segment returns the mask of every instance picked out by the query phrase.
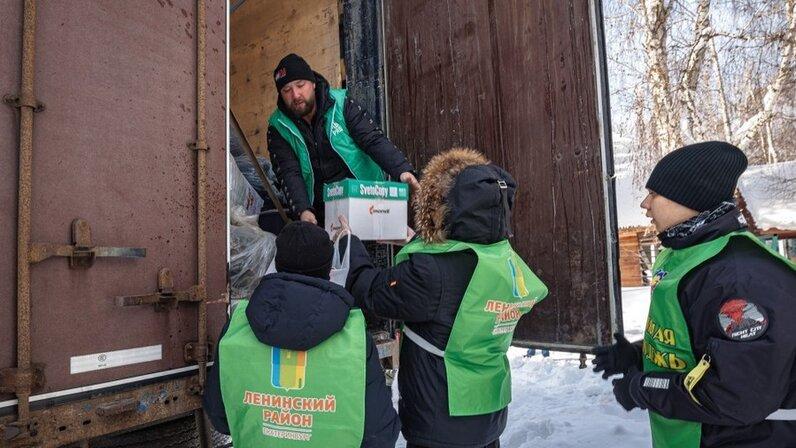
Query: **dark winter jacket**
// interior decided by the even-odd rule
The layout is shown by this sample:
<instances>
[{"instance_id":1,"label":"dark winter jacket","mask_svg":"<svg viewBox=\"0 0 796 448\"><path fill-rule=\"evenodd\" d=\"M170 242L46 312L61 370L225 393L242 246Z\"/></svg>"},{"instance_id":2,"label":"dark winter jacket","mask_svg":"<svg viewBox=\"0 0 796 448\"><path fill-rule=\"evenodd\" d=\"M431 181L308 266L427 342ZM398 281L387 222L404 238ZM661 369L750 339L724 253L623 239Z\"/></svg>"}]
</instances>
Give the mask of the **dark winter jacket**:
<instances>
[{"instance_id":1,"label":"dark winter jacket","mask_svg":"<svg viewBox=\"0 0 796 448\"><path fill-rule=\"evenodd\" d=\"M733 237L721 253L689 272L678 284L678 296L683 313L688 325L692 347L697 359L708 353L711 359L711 367L694 389L699 405L691 397L683 384L685 373L647 373L631 383L631 393L640 405L669 418L702 422L702 446L706 448L796 448L796 421L772 421L765 418L778 409L796 409L796 294L796 273L745 237ZM719 321L720 308L726 301L740 298L751 302L768 315L768 328L762 336L753 340L736 341L726 335ZM678 249L709 241L746 226L736 209L685 237L662 238L663 246ZM645 382L646 377L670 379L668 382ZM644 387L655 383L670 385L665 389Z\"/></svg>"},{"instance_id":2,"label":"dark winter jacket","mask_svg":"<svg viewBox=\"0 0 796 448\"><path fill-rule=\"evenodd\" d=\"M347 285L362 308L371 310L381 317L402 320L427 341L442 350L446 347L456 315L477 263L477 256L470 251L431 255L414 253L407 261L388 269L375 268L362 244L355 238L351 248L351 269ZM507 408L486 415L451 417L448 411L448 387L443 359L424 350L407 338L403 338L401 347L398 379L400 395L399 408L403 434L409 443L427 447L482 447L498 439L506 426ZM464 167L451 167L451 163L440 163L436 170L425 170L418 202L444 213L437 216L446 218L435 223L424 207L417 207L416 224L421 235L431 235L486 245L505 239L507 231L501 196L495 178L501 178L507 181L509 199L512 203L515 183L505 171L491 165L467 168L458 176L450 194L441 197L436 193L450 189L454 179L449 175L461 172ZM427 185L436 185L440 189L435 192Z\"/></svg>"},{"instance_id":3,"label":"dark winter jacket","mask_svg":"<svg viewBox=\"0 0 796 448\"><path fill-rule=\"evenodd\" d=\"M316 111L311 125L301 118L294 115L279 96L277 107L294 122L304 138L309 154L315 178L315 204L310 204L298 160L290 145L273 126L269 126L267 135L269 152L278 177L281 181L289 203L296 215L311 208L319 218L323 215L322 191L324 183L333 182L353 177L345 163L332 148L325 130L325 114L335 101L329 96L329 83L316 72ZM370 156L388 175L397 180L401 173L413 170L406 158L384 134L364 109L353 98L347 97L344 109L344 116L349 134L360 149Z\"/></svg>"},{"instance_id":4,"label":"dark winter jacket","mask_svg":"<svg viewBox=\"0 0 796 448\"><path fill-rule=\"evenodd\" d=\"M247 317L254 333L261 342L272 346L294 350L308 350L318 345L343 328L355 300L344 288L326 280L296 274L278 273L265 276L254 292L246 312ZM400 429L400 423L392 403L391 392L387 385L372 338L367 337L365 409L364 433L362 447L385 448L394 446ZM217 351L215 360L216 364L210 372L203 401L205 411L213 425L219 432L230 434L222 398L218 365L236 360L219 359ZM219 342L227 330L226 325L219 337Z\"/></svg>"}]
</instances>

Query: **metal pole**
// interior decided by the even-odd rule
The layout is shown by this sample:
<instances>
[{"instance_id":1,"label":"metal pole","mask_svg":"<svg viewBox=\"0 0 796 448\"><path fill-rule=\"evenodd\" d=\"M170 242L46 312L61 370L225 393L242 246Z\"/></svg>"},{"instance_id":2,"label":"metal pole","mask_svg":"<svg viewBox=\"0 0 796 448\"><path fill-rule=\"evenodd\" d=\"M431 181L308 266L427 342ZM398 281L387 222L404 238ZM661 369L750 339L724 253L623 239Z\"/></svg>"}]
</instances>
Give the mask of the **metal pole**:
<instances>
[{"instance_id":1,"label":"metal pole","mask_svg":"<svg viewBox=\"0 0 796 448\"><path fill-rule=\"evenodd\" d=\"M197 160L197 282L205 296L199 304L198 345L203 348L207 343L207 319L206 296L207 270L206 237L206 188L207 184L206 173L206 158L207 154L205 106L206 102L205 80L206 70L206 60L205 47L206 35L205 0L197 0L197 86L197 137L196 142ZM204 387L206 375L206 358L199 361L199 385Z\"/></svg>"},{"instance_id":2,"label":"metal pole","mask_svg":"<svg viewBox=\"0 0 796 448\"><path fill-rule=\"evenodd\" d=\"M19 100L20 119L19 142L19 161L17 255L17 367L21 373L31 371L30 310L30 270L29 254L31 219L32 151L33 117L36 101L34 94L34 68L35 48L36 0L25 0L22 45L22 64ZM30 419L29 399L31 391L28 387L15 391L18 398L18 422L22 431L26 431L25 427Z\"/></svg>"},{"instance_id":3,"label":"metal pole","mask_svg":"<svg viewBox=\"0 0 796 448\"><path fill-rule=\"evenodd\" d=\"M206 191L207 183L206 174L207 166L206 116L205 112L206 98L206 89L205 85L206 73L206 15L205 0L196 1L197 64L196 68L197 96L197 134L194 148L197 154L197 281L202 298L198 307L198 338L197 345L202 351L198 361L198 375L199 389L203 391L206 381L207 349L207 296L206 292L207 276L206 229ZM207 447L208 443L203 411L200 407L194 414L201 447Z\"/></svg>"},{"instance_id":4,"label":"metal pole","mask_svg":"<svg viewBox=\"0 0 796 448\"><path fill-rule=\"evenodd\" d=\"M246 136L241 129L233 111L230 109L229 119L232 126L232 131L237 134L237 136L244 150L254 167L255 171L258 175L269 197L279 213L284 223L290 223L291 219L287 215L276 195L273 189L257 159Z\"/></svg>"}]
</instances>

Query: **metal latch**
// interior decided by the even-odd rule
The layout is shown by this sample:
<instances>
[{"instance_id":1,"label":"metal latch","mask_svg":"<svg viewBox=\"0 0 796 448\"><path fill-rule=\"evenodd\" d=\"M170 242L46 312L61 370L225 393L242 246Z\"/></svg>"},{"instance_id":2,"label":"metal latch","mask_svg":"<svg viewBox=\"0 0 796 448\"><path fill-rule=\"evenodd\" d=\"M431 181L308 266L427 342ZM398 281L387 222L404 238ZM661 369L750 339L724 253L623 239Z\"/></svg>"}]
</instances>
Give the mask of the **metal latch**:
<instances>
[{"instance_id":1,"label":"metal latch","mask_svg":"<svg viewBox=\"0 0 796 448\"><path fill-rule=\"evenodd\" d=\"M30 100L24 101L20 96L16 95L3 95L3 102L8 105L15 108L19 109L23 107L28 107L32 109L34 113L45 111L45 107L44 103L35 100Z\"/></svg>"},{"instance_id":2,"label":"metal latch","mask_svg":"<svg viewBox=\"0 0 796 448\"><path fill-rule=\"evenodd\" d=\"M102 404L97 406L96 411L97 415L103 417L115 416L137 410L139 406L139 401L133 398L127 398Z\"/></svg>"},{"instance_id":3,"label":"metal latch","mask_svg":"<svg viewBox=\"0 0 796 448\"><path fill-rule=\"evenodd\" d=\"M186 363L192 363L207 362L211 360L214 346L211 342L205 345L201 345L197 342L189 342L184 347L184 359Z\"/></svg>"},{"instance_id":4,"label":"metal latch","mask_svg":"<svg viewBox=\"0 0 796 448\"><path fill-rule=\"evenodd\" d=\"M15 368L10 368L0 369L0 393L15 393L21 391L32 393L40 391L44 386L45 381L43 364L33 363L30 369L26 370Z\"/></svg>"},{"instance_id":5,"label":"metal latch","mask_svg":"<svg viewBox=\"0 0 796 448\"><path fill-rule=\"evenodd\" d=\"M37 419L30 419L25 425L17 421L5 424L0 424L0 447L13 446L15 447L30 446L32 445L27 441L31 437L35 437L38 433L38 426L39 424ZM11 445L7 445L2 442L11 442Z\"/></svg>"},{"instance_id":6,"label":"metal latch","mask_svg":"<svg viewBox=\"0 0 796 448\"><path fill-rule=\"evenodd\" d=\"M171 308L176 308L179 302L200 302L204 299L206 295L204 287L197 285L193 286L185 291L175 291L173 277L171 271L167 268L162 268L158 274L158 289L155 293L140 295L122 296L116 297L116 305L121 307L145 305L154 305L156 312L165 311Z\"/></svg>"},{"instance_id":7,"label":"metal latch","mask_svg":"<svg viewBox=\"0 0 796 448\"><path fill-rule=\"evenodd\" d=\"M71 225L72 235L72 245L64 245L45 243L31 243L29 257L29 263L37 263L54 256L69 257L69 268L87 268L93 265L95 258L104 257L142 258L146 256L146 248L112 247L93 246L91 235L91 229L87 221L78 218L72 221Z\"/></svg>"}]
</instances>

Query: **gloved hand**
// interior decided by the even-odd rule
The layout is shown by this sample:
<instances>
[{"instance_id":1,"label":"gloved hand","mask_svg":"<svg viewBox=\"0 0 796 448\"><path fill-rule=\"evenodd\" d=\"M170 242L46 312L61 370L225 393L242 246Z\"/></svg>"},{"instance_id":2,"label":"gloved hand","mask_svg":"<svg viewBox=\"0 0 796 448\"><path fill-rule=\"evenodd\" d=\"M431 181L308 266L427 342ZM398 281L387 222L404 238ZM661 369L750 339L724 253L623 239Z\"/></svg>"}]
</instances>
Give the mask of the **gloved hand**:
<instances>
[{"instance_id":1,"label":"gloved hand","mask_svg":"<svg viewBox=\"0 0 796 448\"><path fill-rule=\"evenodd\" d=\"M611 346L601 347L595 350L595 358L591 361L594 365L593 372L599 372L603 371L602 378L606 380L609 376L627 372L631 368L637 368L641 360L641 354L637 347L631 343L620 333L615 333L614 336L617 342Z\"/></svg>"},{"instance_id":2,"label":"gloved hand","mask_svg":"<svg viewBox=\"0 0 796 448\"><path fill-rule=\"evenodd\" d=\"M629 411L637 407L642 409L646 409L638 398L642 374L634 367L627 371L621 379L614 379L612 382L614 395L617 401L625 410Z\"/></svg>"}]
</instances>

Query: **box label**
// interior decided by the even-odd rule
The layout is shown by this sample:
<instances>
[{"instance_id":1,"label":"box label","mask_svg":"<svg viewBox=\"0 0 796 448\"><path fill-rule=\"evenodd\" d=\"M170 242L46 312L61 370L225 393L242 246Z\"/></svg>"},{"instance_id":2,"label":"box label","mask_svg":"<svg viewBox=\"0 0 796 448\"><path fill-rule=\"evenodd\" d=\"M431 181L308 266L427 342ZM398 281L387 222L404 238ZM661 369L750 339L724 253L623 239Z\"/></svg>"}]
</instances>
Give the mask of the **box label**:
<instances>
[{"instance_id":1,"label":"box label","mask_svg":"<svg viewBox=\"0 0 796 448\"><path fill-rule=\"evenodd\" d=\"M341 181L325 185L324 192L324 201L326 202L339 200L347 198L359 198L388 200L407 201L409 194L407 184L396 182L362 181L354 179L346 179Z\"/></svg>"}]
</instances>

